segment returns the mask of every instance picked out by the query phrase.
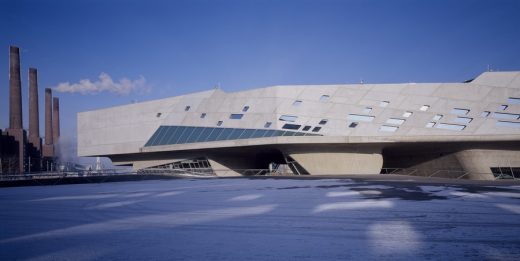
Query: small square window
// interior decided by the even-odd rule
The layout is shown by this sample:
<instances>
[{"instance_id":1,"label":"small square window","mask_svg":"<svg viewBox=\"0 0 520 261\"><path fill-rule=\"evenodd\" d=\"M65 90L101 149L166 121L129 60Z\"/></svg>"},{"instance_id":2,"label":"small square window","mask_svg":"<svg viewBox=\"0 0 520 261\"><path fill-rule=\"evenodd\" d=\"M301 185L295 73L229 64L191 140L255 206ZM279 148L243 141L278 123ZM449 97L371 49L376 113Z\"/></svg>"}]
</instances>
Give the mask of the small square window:
<instances>
[{"instance_id":1,"label":"small square window","mask_svg":"<svg viewBox=\"0 0 520 261\"><path fill-rule=\"evenodd\" d=\"M434 116L432 120L435 121L439 121L443 116L443 115L438 114Z\"/></svg>"},{"instance_id":2,"label":"small square window","mask_svg":"<svg viewBox=\"0 0 520 261\"><path fill-rule=\"evenodd\" d=\"M157 119L158 118L163 114L159 112L159 113L156 114Z\"/></svg>"},{"instance_id":3,"label":"small square window","mask_svg":"<svg viewBox=\"0 0 520 261\"><path fill-rule=\"evenodd\" d=\"M294 106L298 106L301 105L302 101L300 100L295 100L292 105Z\"/></svg>"},{"instance_id":4,"label":"small square window","mask_svg":"<svg viewBox=\"0 0 520 261\"><path fill-rule=\"evenodd\" d=\"M379 105L381 107L385 107L391 102L387 101L381 101Z\"/></svg>"},{"instance_id":5,"label":"small square window","mask_svg":"<svg viewBox=\"0 0 520 261\"><path fill-rule=\"evenodd\" d=\"M319 132L321 129L321 127L314 127L312 130L312 132Z\"/></svg>"},{"instance_id":6,"label":"small square window","mask_svg":"<svg viewBox=\"0 0 520 261\"><path fill-rule=\"evenodd\" d=\"M321 125L325 125L328 121L328 119L323 119L318 123Z\"/></svg>"},{"instance_id":7,"label":"small square window","mask_svg":"<svg viewBox=\"0 0 520 261\"><path fill-rule=\"evenodd\" d=\"M330 100L330 96L328 95L323 95L320 97L320 101L323 102L325 102Z\"/></svg>"},{"instance_id":8,"label":"small square window","mask_svg":"<svg viewBox=\"0 0 520 261\"><path fill-rule=\"evenodd\" d=\"M485 111L481 113L481 116L484 117L488 117L490 115L490 111Z\"/></svg>"},{"instance_id":9,"label":"small square window","mask_svg":"<svg viewBox=\"0 0 520 261\"><path fill-rule=\"evenodd\" d=\"M303 127L305 128L302 129L302 131L306 131L310 130L311 126L307 125Z\"/></svg>"},{"instance_id":10,"label":"small square window","mask_svg":"<svg viewBox=\"0 0 520 261\"><path fill-rule=\"evenodd\" d=\"M272 122L267 122L264 124L264 128L270 128L272 124Z\"/></svg>"},{"instance_id":11,"label":"small square window","mask_svg":"<svg viewBox=\"0 0 520 261\"><path fill-rule=\"evenodd\" d=\"M347 126L350 128L356 128L357 127L359 123L357 122L352 122Z\"/></svg>"},{"instance_id":12,"label":"small square window","mask_svg":"<svg viewBox=\"0 0 520 261\"><path fill-rule=\"evenodd\" d=\"M365 107L363 111L363 114L369 114L372 110L372 108L370 107Z\"/></svg>"},{"instance_id":13,"label":"small square window","mask_svg":"<svg viewBox=\"0 0 520 261\"><path fill-rule=\"evenodd\" d=\"M247 112L249 110L249 106L244 106L242 110L242 112Z\"/></svg>"},{"instance_id":14,"label":"small square window","mask_svg":"<svg viewBox=\"0 0 520 261\"><path fill-rule=\"evenodd\" d=\"M500 105L499 108L499 110L506 110L508 107L508 105Z\"/></svg>"},{"instance_id":15,"label":"small square window","mask_svg":"<svg viewBox=\"0 0 520 261\"><path fill-rule=\"evenodd\" d=\"M221 126L223 123L223 121L218 121L217 124L217 126Z\"/></svg>"},{"instance_id":16,"label":"small square window","mask_svg":"<svg viewBox=\"0 0 520 261\"><path fill-rule=\"evenodd\" d=\"M413 112L407 111L403 113L402 117L403 117L407 118L413 115Z\"/></svg>"},{"instance_id":17,"label":"small square window","mask_svg":"<svg viewBox=\"0 0 520 261\"><path fill-rule=\"evenodd\" d=\"M191 107L190 106L186 106L185 109L185 111L189 111Z\"/></svg>"},{"instance_id":18,"label":"small square window","mask_svg":"<svg viewBox=\"0 0 520 261\"><path fill-rule=\"evenodd\" d=\"M435 126L435 122L430 122L428 123L427 123L425 127L427 128L431 128Z\"/></svg>"},{"instance_id":19,"label":"small square window","mask_svg":"<svg viewBox=\"0 0 520 261\"><path fill-rule=\"evenodd\" d=\"M428 105L424 105L422 106L421 106L419 110L422 111L426 111L431 107Z\"/></svg>"},{"instance_id":20,"label":"small square window","mask_svg":"<svg viewBox=\"0 0 520 261\"><path fill-rule=\"evenodd\" d=\"M206 117L206 113L202 113L200 116L200 118L204 119Z\"/></svg>"}]
</instances>

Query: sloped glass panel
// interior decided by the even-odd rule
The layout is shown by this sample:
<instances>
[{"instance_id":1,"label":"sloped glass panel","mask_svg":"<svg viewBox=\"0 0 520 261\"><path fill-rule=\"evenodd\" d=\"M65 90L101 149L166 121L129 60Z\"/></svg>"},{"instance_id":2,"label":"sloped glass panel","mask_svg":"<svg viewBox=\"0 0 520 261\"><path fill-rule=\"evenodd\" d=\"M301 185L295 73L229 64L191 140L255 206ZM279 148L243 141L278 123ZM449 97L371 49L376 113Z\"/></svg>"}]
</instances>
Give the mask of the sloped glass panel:
<instances>
[{"instance_id":1,"label":"sloped glass panel","mask_svg":"<svg viewBox=\"0 0 520 261\"><path fill-rule=\"evenodd\" d=\"M460 131L464 130L466 126L464 125L452 124L440 123L435 126L436 128L449 130Z\"/></svg>"},{"instance_id":2,"label":"sloped glass panel","mask_svg":"<svg viewBox=\"0 0 520 261\"><path fill-rule=\"evenodd\" d=\"M229 140L235 140L239 138L240 136L244 131L244 129L234 129L232 133L231 133L229 137L226 138Z\"/></svg>"},{"instance_id":3,"label":"sloped glass panel","mask_svg":"<svg viewBox=\"0 0 520 261\"><path fill-rule=\"evenodd\" d=\"M168 134L167 140L165 140L161 141L161 145L168 144L176 144L178 139L179 139L182 134L182 133L188 128L184 126L180 126L172 133L168 133L167 136Z\"/></svg>"},{"instance_id":4,"label":"sloped glass panel","mask_svg":"<svg viewBox=\"0 0 520 261\"><path fill-rule=\"evenodd\" d=\"M403 113L402 117L403 117L407 118L413 115L413 112L407 111Z\"/></svg>"},{"instance_id":5,"label":"sloped glass panel","mask_svg":"<svg viewBox=\"0 0 520 261\"><path fill-rule=\"evenodd\" d=\"M182 134L180 138L178 139L176 143L178 144L182 144L186 143L186 142L192 133L194 132L195 128L193 127L188 127Z\"/></svg>"},{"instance_id":6,"label":"sloped glass panel","mask_svg":"<svg viewBox=\"0 0 520 261\"><path fill-rule=\"evenodd\" d=\"M246 139L251 138L254 134L256 130L254 129L247 129L241 134L242 135L237 138L242 139Z\"/></svg>"},{"instance_id":7,"label":"sloped glass panel","mask_svg":"<svg viewBox=\"0 0 520 261\"><path fill-rule=\"evenodd\" d=\"M232 133L234 129L232 128L224 128L224 130L217 138L217 140L227 140L228 138Z\"/></svg>"},{"instance_id":8,"label":"sloped glass panel","mask_svg":"<svg viewBox=\"0 0 520 261\"><path fill-rule=\"evenodd\" d=\"M204 128L203 132L202 132L197 141L198 142L202 142L207 141L211 133L215 128Z\"/></svg>"},{"instance_id":9,"label":"sloped glass panel","mask_svg":"<svg viewBox=\"0 0 520 261\"><path fill-rule=\"evenodd\" d=\"M265 136L266 135L268 131L266 130L257 130L253 135L251 138L260 138Z\"/></svg>"},{"instance_id":10,"label":"sloped glass panel","mask_svg":"<svg viewBox=\"0 0 520 261\"><path fill-rule=\"evenodd\" d=\"M308 125L307 125L303 127L305 128L302 129L302 131L307 131L312 127Z\"/></svg>"},{"instance_id":11,"label":"sloped glass panel","mask_svg":"<svg viewBox=\"0 0 520 261\"><path fill-rule=\"evenodd\" d=\"M380 126L379 130L385 132L394 132L398 130L398 127L396 126L391 126L383 125L381 126Z\"/></svg>"},{"instance_id":12,"label":"sloped glass panel","mask_svg":"<svg viewBox=\"0 0 520 261\"><path fill-rule=\"evenodd\" d=\"M224 128L215 128L215 129L210 135L207 141L216 141L218 136L224 131Z\"/></svg>"},{"instance_id":13,"label":"sloped glass panel","mask_svg":"<svg viewBox=\"0 0 520 261\"><path fill-rule=\"evenodd\" d=\"M292 122L296 121L297 117L298 118L297 116L289 115L282 115L279 119L279 120L284 121Z\"/></svg>"},{"instance_id":14,"label":"sloped glass panel","mask_svg":"<svg viewBox=\"0 0 520 261\"><path fill-rule=\"evenodd\" d=\"M195 129L190 136L186 141L186 143L191 143L196 142L199 136L205 128L200 127L196 127Z\"/></svg>"},{"instance_id":15,"label":"sloped glass panel","mask_svg":"<svg viewBox=\"0 0 520 261\"><path fill-rule=\"evenodd\" d=\"M520 118L520 114L504 113L494 112L493 115L493 117L499 119L516 120Z\"/></svg>"},{"instance_id":16,"label":"sloped glass panel","mask_svg":"<svg viewBox=\"0 0 520 261\"><path fill-rule=\"evenodd\" d=\"M457 117L454 121L454 122L459 123L466 124L470 123L473 119L474 118L464 117Z\"/></svg>"},{"instance_id":17,"label":"sloped glass panel","mask_svg":"<svg viewBox=\"0 0 520 261\"><path fill-rule=\"evenodd\" d=\"M520 128L520 122L516 122L502 121L497 121L496 124L496 126L501 127L507 127L516 128Z\"/></svg>"},{"instance_id":18,"label":"sloped glass panel","mask_svg":"<svg viewBox=\"0 0 520 261\"><path fill-rule=\"evenodd\" d=\"M394 118L390 118L385 122L388 124L398 125L402 125L405 121L404 119Z\"/></svg>"},{"instance_id":19,"label":"sloped glass panel","mask_svg":"<svg viewBox=\"0 0 520 261\"><path fill-rule=\"evenodd\" d=\"M352 121L372 122L375 117L374 116L364 115L353 114L349 114L347 117L347 120Z\"/></svg>"},{"instance_id":20,"label":"sloped glass panel","mask_svg":"<svg viewBox=\"0 0 520 261\"><path fill-rule=\"evenodd\" d=\"M321 129L321 127L314 127L312 130L312 132L319 132Z\"/></svg>"},{"instance_id":21,"label":"sloped glass panel","mask_svg":"<svg viewBox=\"0 0 520 261\"><path fill-rule=\"evenodd\" d=\"M507 103L512 104L520 104L520 98L514 97L509 97L507 101Z\"/></svg>"},{"instance_id":22,"label":"sloped glass panel","mask_svg":"<svg viewBox=\"0 0 520 261\"><path fill-rule=\"evenodd\" d=\"M283 136L294 136L296 132L294 132L286 131Z\"/></svg>"},{"instance_id":23,"label":"sloped glass panel","mask_svg":"<svg viewBox=\"0 0 520 261\"><path fill-rule=\"evenodd\" d=\"M469 109L457 108L453 108L450 113L452 114L459 115L467 115L470 111Z\"/></svg>"}]
</instances>

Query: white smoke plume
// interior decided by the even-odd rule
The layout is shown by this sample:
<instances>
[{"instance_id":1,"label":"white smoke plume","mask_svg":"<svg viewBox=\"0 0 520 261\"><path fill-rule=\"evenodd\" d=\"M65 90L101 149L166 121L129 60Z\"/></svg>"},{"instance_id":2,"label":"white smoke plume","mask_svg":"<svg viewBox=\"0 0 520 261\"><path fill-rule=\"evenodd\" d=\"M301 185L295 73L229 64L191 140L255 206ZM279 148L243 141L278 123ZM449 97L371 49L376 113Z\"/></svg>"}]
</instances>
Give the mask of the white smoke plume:
<instances>
[{"instance_id":1,"label":"white smoke plume","mask_svg":"<svg viewBox=\"0 0 520 261\"><path fill-rule=\"evenodd\" d=\"M120 79L118 82L114 82L111 77L111 76L106 73L102 72L99 76L99 80L95 81L91 81L90 79L81 79L78 83L74 83L64 82L53 88L56 92L74 93L87 94L96 94L102 92L108 92L113 93L119 95L127 95L133 92L145 92L149 90L149 88L146 83L146 79L142 76L135 80L132 80L125 78Z\"/></svg>"}]
</instances>

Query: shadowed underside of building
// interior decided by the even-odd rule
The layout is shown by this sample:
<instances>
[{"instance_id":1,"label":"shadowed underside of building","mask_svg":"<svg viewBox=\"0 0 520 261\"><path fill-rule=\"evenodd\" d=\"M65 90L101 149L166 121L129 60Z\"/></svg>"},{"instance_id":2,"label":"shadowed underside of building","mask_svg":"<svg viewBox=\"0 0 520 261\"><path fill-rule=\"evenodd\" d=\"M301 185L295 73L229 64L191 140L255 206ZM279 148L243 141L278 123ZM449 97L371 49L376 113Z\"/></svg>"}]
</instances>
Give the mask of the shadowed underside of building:
<instances>
[{"instance_id":1,"label":"shadowed underside of building","mask_svg":"<svg viewBox=\"0 0 520 261\"><path fill-rule=\"evenodd\" d=\"M376 174L388 172L403 174L443 177L460 177L474 179L491 179L503 172L517 173L520 169L520 72L485 72L472 81L461 83L429 83L276 86L229 93L217 89L158 100L80 113L78 115L78 156L107 156L117 165L132 165L135 170L168 166L172 169L190 161L190 166L210 168L218 175L224 176L244 174L246 169L265 169L286 163L295 174Z\"/></svg>"}]
</instances>

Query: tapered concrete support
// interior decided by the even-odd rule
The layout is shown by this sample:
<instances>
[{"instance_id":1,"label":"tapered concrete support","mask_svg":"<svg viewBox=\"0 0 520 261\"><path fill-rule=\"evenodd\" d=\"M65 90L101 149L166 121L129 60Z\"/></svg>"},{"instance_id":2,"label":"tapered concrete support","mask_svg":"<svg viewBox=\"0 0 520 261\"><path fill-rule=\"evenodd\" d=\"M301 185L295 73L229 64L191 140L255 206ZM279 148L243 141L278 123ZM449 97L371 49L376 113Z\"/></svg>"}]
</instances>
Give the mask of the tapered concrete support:
<instances>
[{"instance_id":1,"label":"tapered concrete support","mask_svg":"<svg viewBox=\"0 0 520 261\"><path fill-rule=\"evenodd\" d=\"M361 152L363 153L355 152L314 152L312 153L292 153L288 155L293 159L311 175L331 175L354 174L379 174L383 164L383 159L380 153Z\"/></svg>"},{"instance_id":2,"label":"tapered concrete support","mask_svg":"<svg viewBox=\"0 0 520 261\"><path fill-rule=\"evenodd\" d=\"M520 151L504 150L471 149L473 150L466 150L456 153L455 155L461 165L468 174L468 179L479 180L491 180L495 179L491 171L491 167L509 168L520 166Z\"/></svg>"},{"instance_id":3,"label":"tapered concrete support","mask_svg":"<svg viewBox=\"0 0 520 261\"><path fill-rule=\"evenodd\" d=\"M20 63L19 48L14 46L10 46L10 66L9 79L10 97L9 128L12 129L22 129L22 105L21 88L20 67Z\"/></svg>"},{"instance_id":4,"label":"tapered concrete support","mask_svg":"<svg viewBox=\"0 0 520 261\"><path fill-rule=\"evenodd\" d=\"M53 97L53 103L52 120L52 124L53 140L55 144L58 143L60 135L60 126L59 107L59 98L57 97Z\"/></svg>"},{"instance_id":5,"label":"tapered concrete support","mask_svg":"<svg viewBox=\"0 0 520 261\"><path fill-rule=\"evenodd\" d=\"M35 68L29 68L29 123L28 140L37 151L39 153L41 153L41 141L39 129L39 109L38 94L37 71Z\"/></svg>"},{"instance_id":6,"label":"tapered concrete support","mask_svg":"<svg viewBox=\"0 0 520 261\"><path fill-rule=\"evenodd\" d=\"M43 147L43 156L46 157L54 157L53 137L52 114L52 92L50 88L46 88L45 91L45 143Z\"/></svg>"},{"instance_id":7,"label":"tapered concrete support","mask_svg":"<svg viewBox=\"0 0 520 261\"><path fill-rule=\"evenodd\" d=\"M238 171L248 169L253 169L255 168L251 158L244 158L238 157L234 155L229 157L223 155L219 156L211 155L213 156L208 156L208 160L215 174L220 177L231 177L242 176L242 174Z\"/></svg>"}]
</instances>

